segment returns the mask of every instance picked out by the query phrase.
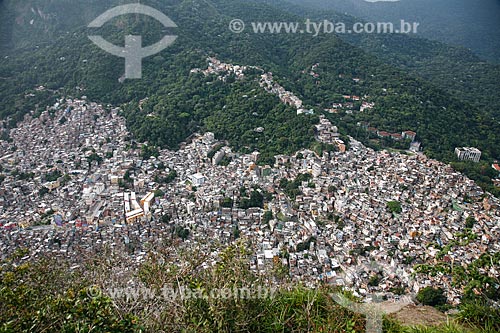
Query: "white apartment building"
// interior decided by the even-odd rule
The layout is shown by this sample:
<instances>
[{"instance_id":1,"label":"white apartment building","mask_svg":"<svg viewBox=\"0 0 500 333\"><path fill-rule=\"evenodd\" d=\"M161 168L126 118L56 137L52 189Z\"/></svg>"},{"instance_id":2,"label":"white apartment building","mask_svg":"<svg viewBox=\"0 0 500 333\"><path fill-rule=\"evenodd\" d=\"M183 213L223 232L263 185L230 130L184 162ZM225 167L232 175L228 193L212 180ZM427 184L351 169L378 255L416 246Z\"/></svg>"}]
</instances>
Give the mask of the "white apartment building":
<instances>
[{"instance_id":1,"label":"white apartment building","mask_svg":"<svg viewBox=\"0 0 500 333\"><path fill-rule=\"evenodd\" d=\"M455 148L455 153L460 160L467 160L477 162L479 162L482 153L479 149L471 147L464 147L458 148L459 147Z\"/></svg>"}]
</instances>

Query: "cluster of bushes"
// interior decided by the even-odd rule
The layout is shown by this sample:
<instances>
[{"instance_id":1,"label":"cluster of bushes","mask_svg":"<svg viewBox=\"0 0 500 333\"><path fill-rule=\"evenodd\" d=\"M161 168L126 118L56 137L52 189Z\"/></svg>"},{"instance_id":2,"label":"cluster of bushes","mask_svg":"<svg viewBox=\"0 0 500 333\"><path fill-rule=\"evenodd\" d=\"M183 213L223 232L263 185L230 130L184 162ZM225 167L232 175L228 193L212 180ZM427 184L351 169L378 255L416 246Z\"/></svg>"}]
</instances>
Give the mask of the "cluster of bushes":
<instances>
[{"instance_id":1,"label":"cluster of bushes","mask_svg":"<svg viewBox=\"0 0 500 333\"><path fill-rule=\"evenodd\" d=\"M287 180L289 179L283 178L281 179L279 185L282 190L291 198L289 199L295 200L296 196L301 194L301 192L299 188L302 184L302 182L308 181L312 179L312 175L307 173L303 173L305 174L300 174L292 181Z\"/></svg>"}]
</instances>

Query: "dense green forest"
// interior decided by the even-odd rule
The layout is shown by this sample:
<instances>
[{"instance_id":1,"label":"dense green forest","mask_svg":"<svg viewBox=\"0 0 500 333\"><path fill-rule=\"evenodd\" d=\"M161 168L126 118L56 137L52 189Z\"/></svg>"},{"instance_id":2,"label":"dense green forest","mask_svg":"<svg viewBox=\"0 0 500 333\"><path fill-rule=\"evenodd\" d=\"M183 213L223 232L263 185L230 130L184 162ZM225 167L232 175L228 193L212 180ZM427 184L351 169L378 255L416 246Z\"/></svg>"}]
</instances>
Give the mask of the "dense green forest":
<instances>
[{"instance_id":1,"label":"dense green forest","mask_svg":"<svg viewBox=\"0 0 500 333\"><path fill-rule=\"evenodd\" d=\"M453 151L456 146L475 146L482 150L484 162L490 163L500 156L500 126L498 120L500 105L496 77L500 71L496 66L482 63L467 52L440 44L406 36L360 37L356 40L345 40L335 35L324 35L313 38L303 34L278 34L231 33L227 25L234 17L243 17L247 21L299 21L303 19L293 8L283 9L283 3L250 2L221 0L205 1L200 0L166 1L151 0L144 3L166 12L179 27L169 32L153 19L136 15L116 18L100 30L104 38L117 44L123 44L124 34L142 34L145 46L155 42L168 32L180 36L173 45L155 56L143 60L143 79L118 82L123 73L124 60L105 53L90 42L87 37L91 30L81 26L88 17L106 7L103 3L88 5L81 16L75 14L76 8L66 11L68 17L47 14L43 25L34 27L31 40L26 25L31 11L28 5L20 8L11 2L3 3L2 16L9 12L26 14L22 28L12 29L11 36L29 41L10 49L1 44L2 60L0 64L0 117L10 121L4 126L11 127L29 111L52 104L56 96L87 96L91 100L123 106L128 126L137 139L158 146L175 148L195 131L214 131L218 138L227 140L239 151L260 150L263 163L271 163L275 154L292 152L302 147L310 147L314 140L312 125L317 122L317 115L334 103L342 102L342 95L363 96L376 107L360 112L341 112L327 115L341 131L376 147L400 147L400 143L386 140L374 145L366 131L358 125L362 123L388 132L415 131L426 155L448 162L456 162ZM248 73L243 80L220 81L215 77L189 73L192 68L206 68L206 56L215 56L224 62L243 65L253 65L274 73L275 80L301 98L306 106L315 110L315 116L296 115L295 110L280 103L276 96L268 94L258 86L258 73ZM467 163L460 168L491 191L495 191L489 180L489 173L475 165ZM49 1L33 0L29 4L45 13L55 10ZM434 69L439 69L458 79L452 80L443 74L436 75ZM389 48L388 55L376 50L382 44ZM308 73L314 64L318 64L315 78ZM72 30L68 23L73 17L77 25ZM41 85L47 88L43 92L34 89ZM70 5L68 0L60 0L61 4ZM262 134L253 130L264 127ZM40 38L45 32L50 38ZM147 97L147 102L138 103Z\"/></svg>"},{"instance_id":2,"label":"dense green forest","mask_svg":"<svg viewBox=\"0 0 500 333\"><path fill-rule=\"evenodd\" d=\"M438 42L421 38L422 34L338 34L340 38L352 45L366 52L375 56L388 65L399 68L416 77L420 77L432 84L437 88L452 94L458 99L466 101L487 112L498 120L500 116L500 83L497 79L500 69L500 65L482 60L472 51L463 47L448 45ZM319 22L325 19L334 22L343 22L348 25L360 22L358 18L334 10L341 5L339 1L322 1L315 4L315 0L301 2L296 5L269 0L282 10L313 19ZM487 42L489 45L499 39L492 38ZM314 9L319 6L322 10ZM370 7L374 4L365 4Z\"/></svg>"},{"instance_id":3,"label":"dense green forest","mask_svg":"<svg viewBox=\"0 0 500 333\"><path fill-rule=\"evenodd\" d=\"M500 63L500 22L498 18L500 14L500 3L496 0L484 0L479 3L463 0L416 0L382 1L375 2L362 0L287 0L304 8L331 10L367 20L373 22L393 22L398 24L402 18L407 22L419 22L418 34L420 37L438 41L451 45L459 46L470 49L482 58L493 62Z\"/></svg>"}]
</instances>

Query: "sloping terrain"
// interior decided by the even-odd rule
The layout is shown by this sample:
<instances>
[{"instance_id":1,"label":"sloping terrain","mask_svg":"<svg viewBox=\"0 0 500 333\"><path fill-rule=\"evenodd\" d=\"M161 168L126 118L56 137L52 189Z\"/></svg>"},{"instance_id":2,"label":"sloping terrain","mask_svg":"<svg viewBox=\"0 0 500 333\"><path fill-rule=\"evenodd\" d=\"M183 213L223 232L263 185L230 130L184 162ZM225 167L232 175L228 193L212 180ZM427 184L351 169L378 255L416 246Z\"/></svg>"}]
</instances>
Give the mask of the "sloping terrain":
<instances>
[{"instance_id":1,"label":"sloping terrain","mask_svg":"<svg viewBox=\"0 0 500 333\"><path fill-rule=\"evenodd\" d=\"M82 25L90 14L76 16L80 8L84 13L99 12L104 5L83 4L66 11L63 18L50 1L33 0L30 6L7 8L16 11L18 17L27 17L22 29L14 29L11 36L24 36L26 46L7 51L0 67L0 85L2 93L0 117L10 119L7 126L13 126L25 113L47 105L53 96L48 89L69 95L86 95L95 100L115 104L127 103L125 109L129 127L139 140L174 148L195 131L209 129L241 149L258 149L265 157L264 162L272 161L272 155L309 146L314 139L311 126L317 118L295 115L295 110L281 109L283 105L276 96L269 95L258 86L259 73L250 73L245 80L222 83L214 77L204 77L190 74L191 69L206 67L206 56L214 56L227 63L255 66L274 73L277 81L304 101L305 107L314 109L316 114L341 101L343 95L363 96L376 107L363 112L333 114L329 116L344 134L351 134L365 141L367 136L357 125L363 123L387 132L415 131L424 151L430 156L446 161L454 161L453 149L458 146L475 146L482 150L486 164L500 156L499 124L491 110L452 92L453 88L440 87L437 80L414 77L355 46L334 35L323 35L313 38L305 34L257 34L250 32L235 34L229 31L228 24L234 18L243 18L247 21L302 21L301 17L277 6L256 2L218 0L210 1L147 1L150 5L168 14L179 27L174 33L179 36L175 44L160 53L143 61L144 75L143 80L130 80L120 83L119 79L123 74L123 60L108 54L93 45L87 37L91 30ZM123 26L127 33L144 34L144 44L150 44L165 35L165 29L151 18L133 16L116 18L100 29L105 38L117 44L123 43ZM26 21L33 13L32 8L39 8L34 12L47 18L42 26L34 25L30 40ZM255 127L243 126L251 123L277 134L260 141L252 132ZM415 43L408 50L422 49L432 53L432 44L416 39L407 38L400 41ZM474 170L476 178L488 186L489 170ZM38 46L37 37L51 31L51 38ZM141 113L138 102L147 97L149 101ZM316 64L319 77L312 77L309 72ZM398 37L387 36L398 50ZM259 102L240 97L252 93ZM404 56L391 52L395 63ZM48 88L42 92L34 90L39 86ZM384 140L382 147L395 144ZM282 141L284 135L295 139ZM284 120L280 118L284 111L287 115ZM58 23L51 26L52 18ZM121 2L109 2L110 6ZM488 91L496 89L494 84ZM222 122L216 126L214 120Z\"/></svg>"}]
</instances>

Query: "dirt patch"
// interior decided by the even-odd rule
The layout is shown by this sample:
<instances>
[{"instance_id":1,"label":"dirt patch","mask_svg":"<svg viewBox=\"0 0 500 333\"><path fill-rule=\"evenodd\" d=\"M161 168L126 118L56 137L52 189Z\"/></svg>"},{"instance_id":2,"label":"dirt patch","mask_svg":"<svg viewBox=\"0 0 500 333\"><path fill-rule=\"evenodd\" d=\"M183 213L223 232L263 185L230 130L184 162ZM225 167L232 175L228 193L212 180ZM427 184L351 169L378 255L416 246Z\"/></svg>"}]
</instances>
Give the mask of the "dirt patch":
<instances>
[{"instance_id":1,"label":"dirt patch","mask_svg":"<svg viewBox=\"0 0 500 333\"><path fill-rule=\"evenodd\" d=\"M382 310L385 314L390 314L395 313L399 311L409 305L413 305L414 304L409 298L398 301L388 301L382 302L377 304Z\"/></svg>"},{"instance_id":2,"label":"dirt patch","mask_svg":"<svg viewBox=\"0 0 500 333\"><path fill-rule=\"evenodd\" d=\"M389 315L389 317L396 319L399 322L404 325L411 326L419 325L432 326L436 326L442 324L446 324L448 316L432 307L428 306L422 306L408 305L396 312Z\"/></svg>"}]
</instances>

